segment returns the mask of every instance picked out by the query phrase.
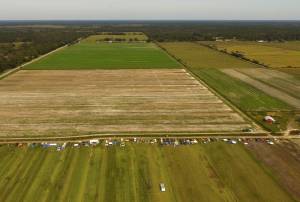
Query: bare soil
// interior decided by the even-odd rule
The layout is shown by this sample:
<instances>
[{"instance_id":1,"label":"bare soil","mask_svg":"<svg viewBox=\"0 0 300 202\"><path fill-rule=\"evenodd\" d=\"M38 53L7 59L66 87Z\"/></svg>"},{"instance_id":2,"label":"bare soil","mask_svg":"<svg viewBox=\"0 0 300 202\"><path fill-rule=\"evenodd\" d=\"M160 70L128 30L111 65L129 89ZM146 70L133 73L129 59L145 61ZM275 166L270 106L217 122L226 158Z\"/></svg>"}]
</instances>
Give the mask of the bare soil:
<instances>
[{"instance_id":1,"label":"bare soil","mask_svg":"<svg viewBox=\"0 0 300 202\"><path fill-rule=\"evenodd\" d=\"M239 131L251 125L216 96L184 70L179 69L175 70L151 70L146 70L57 70L33 70L22 70L0 81L0 136L48 135L62 133L66 131L73 131L76 135L81 133L110 132L137 132L141 131L156 132L194 132Z\"/></svg>"}]
</instances>

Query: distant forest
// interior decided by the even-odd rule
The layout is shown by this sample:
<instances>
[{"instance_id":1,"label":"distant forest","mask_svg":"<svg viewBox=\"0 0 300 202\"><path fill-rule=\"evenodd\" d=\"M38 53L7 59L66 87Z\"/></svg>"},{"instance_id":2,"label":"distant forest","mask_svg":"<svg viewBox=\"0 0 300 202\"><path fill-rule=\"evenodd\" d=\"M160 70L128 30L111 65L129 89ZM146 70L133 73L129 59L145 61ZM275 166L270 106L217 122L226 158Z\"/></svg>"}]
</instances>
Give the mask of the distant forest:
<instances>
[{"instance_id":1,"label":"distant forest","mask_svg":"<svg viewBox=\"0 0 300 202\"><path fill-rule=\"evenodd\" d=\"M150 40L159 41L199 41L204 40L208 41L217 39L215 37L221 37L225 39L230 39L235 38L239 40L255 40L278 41L300 40L300 21L0 21L0 72L12 68L66 44L70 44L75 42L80 38L101 32L113 32L117 33L124 32L143 32L148 36Z\"/></svg>"},{"instance_id":2,"label":"distant forest","mask_svg":"<svg viewBox=\"0 0 300 202\"><path fill-rule=\"evenodd\" d=\"M39 28L0 28L0 72L13 68L19 65L29 61L37 57L53 50L64 45L72 43L82 37L89 35L89 33L85 32L79 32L73 29L69 29Z\"/></svg>"}]
</instances>

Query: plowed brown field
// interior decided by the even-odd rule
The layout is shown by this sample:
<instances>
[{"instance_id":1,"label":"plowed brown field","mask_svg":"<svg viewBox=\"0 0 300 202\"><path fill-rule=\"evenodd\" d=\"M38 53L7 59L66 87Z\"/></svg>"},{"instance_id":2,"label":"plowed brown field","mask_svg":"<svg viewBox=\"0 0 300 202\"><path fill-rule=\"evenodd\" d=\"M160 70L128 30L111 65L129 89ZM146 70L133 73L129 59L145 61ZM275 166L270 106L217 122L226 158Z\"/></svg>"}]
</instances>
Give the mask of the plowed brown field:
<instances>
[{"instance_id":1,"label":"plowed brown field","mask_svg":"<svg viewBox=\"0 0 300 202\"><path fill-rule=\"evenodd\" d=\"M240 131L244 128L251 126L239 114L235 112L221 100L187 72L181 69L173 70L168 69L154 70L77 70L73 71L63 70L37 70L33 71L27 70L20 71L0 81L0 136L35 136L72 135L96 133L131 132L197 132Z\"/></svg>"}]
</instances>

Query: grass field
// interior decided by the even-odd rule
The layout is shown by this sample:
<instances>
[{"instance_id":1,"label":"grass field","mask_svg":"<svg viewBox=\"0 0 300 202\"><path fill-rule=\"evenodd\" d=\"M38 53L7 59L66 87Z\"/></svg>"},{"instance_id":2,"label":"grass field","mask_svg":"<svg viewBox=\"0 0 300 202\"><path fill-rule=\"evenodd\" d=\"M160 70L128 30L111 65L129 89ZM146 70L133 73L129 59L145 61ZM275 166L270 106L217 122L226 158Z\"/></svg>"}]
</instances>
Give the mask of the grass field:
<instances>
[{"instance_id":1,"label":"grass field","mask_svg":"<svg viewBox=\"0 0 300 202\"><path fill-rule=\"evenodd\" d=\"M291 73L284 73L280 71L274 69L258 68L251 68L247 69L242 69L236 70L255 79L266 84L286 93L296 98L300 99L300 78ZM300 74L300 69L299 72Z\"/></svg>"},{"instance_id":2,"label":"grass field","mask_svg":"<svg viewBox=\"0 0 300 202\"><path fill-rule=\"evenodd\" d=\"M196 75L204 81L211 87L231 102L236 106L270 130L275 131L285 130L291 114L292 107L284 102L269 95L238 79L229 76L217 69L202 69L192 70ZM265 123L262 118L266 115L270 115L274 116L278 120L277 124L270 125Z\"/></svg>"},{"instance_id":3,"label":"grass field","mask_svg":"<svg viewBox=\"0 0 300 202\"><path fill-rule=\"evenodd\" d=\"M65 48L48 56L26 66L25 69L35 70L39 70L82 69L125 69L162 68L178 68L181 66L177 61L170 57L153 43L92 43L89 38L87 42L83 42Z\"/></svg>"},{"instance_id":4,"label":"grass field","mask_svg":"<svg viewBox=\"0 0 300 202\"><path fill-rule=\"evenodd\" d=\"M272 172L276 178L279 183L284 187L298 199L299 202L300 198L300 181L297 179L300 179L300 149L299 145L290 141L286 141L275 145L271 147L266 146L263 142L250 143L248 147L258 160L270 168Z\"/></svg>"},{"instance_id":5,"label":"grass field","mask_svg":"<svg viewBox=\"0 0 300 202\"><path fill-rule=\"evenodd\" d=\"M174 42L170 43L159 43L165 49L172 55L179 59L185 64L190 67L195 68L242 68L259 67L259 66L249 62L242 60L236 58L201 45L197 43L187 42Z\"/></svg>"},{"instance_id":6,"label":"grass field","mask_svg":"<svg viewBox=\"0 0 300 202\"><path fill-rule=\"evenodd\" d=\"M284 49L291 50L300 51L300 41L288 41L284 42L273 42L263 43L263 45L267 46L276 47Z\"/></svg>"},{"instance_id":7,"label":"grass field","mask_svg":"<svg viewBox=\"0 0 300 202\"><path fill-rule=\"evenodd\" d=\"M105 148L101 146L93 147L74 148L68 147L63 151L59 152L54 149L30 148L20 148L4 146L0 146L0 201L103 201L107 202L112 201L156 201L185 201L261 201L286 202L293 201L290 195L280 187L271 175L270 171L263 167L240 145L230 145L225 143L217 142L207 145L182 146L178 147L169 146L161 147L156 145L138 144L127 144L125 148L115 147ZM165 183L166 192L160 192L159 183Z\"/></svg>"},{"instance_id":8,"label":"grass field","mask_svg":"<svg viewBox=\"0 0 300 202\"><path fill-rule=\"evenodd\" d=\"M277 73L274 77L280 77L275 80L281 80L281 83L284 83L285 87L284 87L279 84L275 84L273 79L270 80L272 86L276 85L280 85L281 89L286 87L293 88L293 92L297 91L298 76L290 75L297 71L294 69L289 69L293 73L289 73L285 75L280 74L280 72L275 70L263 70L262 67L233 57L200 45L196 43L174 43L162 43L161 45L169 52L184 63L186 64L189 69L207 84L232 103L251 117L266 128L275 132L286 130L290 122L297 118L293 111L294 107L282 100L274 97L267 92L255 87L250 84L226 74L223 72L231 71L232 67L236 66L235 70L242 72L250 72L253 70L267 71L268 75ZM277 119L277 124L270 125L265 123L262 118L267 115L271 115ZM254 78L261 77L266 77L267 74L254 73L258 75ZM230 62L224 62L224 58L230 58ZM293 100L291 100L293 104L298 106L298 103ZM236 62L243 65L235 66ZM209 56L205 55L209 52ZM288 69L282 70L286 72ZM285 77L284 82L282 77ZM293 79L289 80L291 76Z\"/></svg>"},{"instance_id":9,"label":"grass field","mask_svg":"<svg viewBox=\"0 0 300 202\"><path fill-rule=\"evenodd\" d=\"M300 80L300 69L298 68L276 68L276 70L286 73L290 75L291 75L299 80Z\"/></svg>"},{"instance_id":10,"label":"grass field","mask_svg":"<svg viewBox=\"0 0 300 202\"><path fill-rule=\"evenodd\" d=\"M82 42L87 43L93 43L107 41L115 41L116 39L123 40L127 42L132 41L130 40L137 41L147 41L148 39L148 37L142 33L136 32L136 33L131 32L121 35L116 35L112 34L104 33L98 35L94 35L89 37L88 38L83 40Z\"/></svg>"},{"instance_id":11,"label":"grass field","mask_svg":"<svg viewBox=\"0 0 300 202\"><path fill-rule=\"evenodd\" d=\"M225 73L246 83L247 83L264 92L287 103L297 109L300 109L300 99L298 86L300 86L300 80L297 80L296 77L292 77L292 75L282 73L278 71L266 69L257 69L248 68L247 70L235 69L227 69L221 70Z\"/></svg>"},{"instance_id":12,"label":"grass field","mask_svg":"<svg viewBox=\"0 0 300 202\"><path fill-rule=\"evenodd\" d=\"M284 67L300 67L300 42L276 43L267 43L249 42L233 41L228 42L206 42L215 46L220 50L225 50L230 53L236 51L240 52L247 58L252 60L256 60L263 64L264 64L270 67L277 67L275 68Z\"/></svg>"},{"instance_id":13,"label":"grass field","mask_svg":"<svg viewBox=\"0 0 300 202\"><path fill-rule=\"evenodd\" d=\"M0 136L55 136L80 135L93 133L114 133L173 132L241 132L243 128L251 127L251 124L232 109L183 69L145 69L141 70L64 70L49 71L41 70L22 70L0 81L0 105L6 107L0 107L1 118L0 123Z\"/></svg>"},{"instance_id":14,"label":"grass field","mask_svg":"<svg viewBox=\"0 0 300 202\"><path fill-rule=\"evenodd\" d=\"M287 104L270 96L255 88L250 85L229 76L217 69L210 68L210 69L191 70L209 85L233 103L238 106L242 109L246 111L253 110L285 110L291 108Z\"/></svg>"}]
</instances>

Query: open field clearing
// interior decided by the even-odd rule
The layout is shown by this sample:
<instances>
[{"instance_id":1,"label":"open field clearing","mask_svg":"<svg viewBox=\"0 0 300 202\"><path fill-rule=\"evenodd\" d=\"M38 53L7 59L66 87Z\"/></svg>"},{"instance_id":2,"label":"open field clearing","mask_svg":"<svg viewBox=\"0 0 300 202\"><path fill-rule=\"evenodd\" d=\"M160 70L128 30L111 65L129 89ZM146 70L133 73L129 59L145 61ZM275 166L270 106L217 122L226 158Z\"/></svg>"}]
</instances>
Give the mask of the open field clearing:
<instances>
[{"instance_id":1,"label":"open field clearing","mask_svg":"<svg viewBox=\"0 0 300 202\"><path fill-rule=\"evenodd\" d=\"M114 146L108 147L101 146L74 148L68 146L62 151L58 151L54 148L28 147L17 148L13 146L0 146L0 153L0 185L0 201L103 201L107 202L112 201L156 201L243 201L262 201L285 202L294 201L291 197L274 179L270 171L258 163L242 145L229 145L228 143L217 142L205 145L181 146L175 148L171 146L159 146L155 145L126 143L125 147ZM159 183L164 183L166 188L165 192L160 191Z\"/></svg>"},{"instance_id":2,"label":"open field clearing","mask_svg":"<svg viewBox=\"0 0 300 202\"><path fill-rule=\"evenodd\" d=\"M281 91L283 91L291 96L295 97L299 99L300 99L300 79L295 76L292 74L284 73L273 69L257 68L248 68L246 69L235 69L235 70L247 75L248 76L252 78L256 79L266 84L274 87Z\"/></svg>"},{"instance_id":3,"label":"open field clearing","mask_svg":"<svg viewBox=\"0 0 300 202\"><path fill-rule=\"evenodd\" d=\"M259 67L259 66L243 60L238 59L232 56L214 50L197 43L187 42L173 42L171 43L159 43L160 45L176 58L181 60L185 64L190 67L195 68L242 68Z\"/></svg>"},{"instance_id":4,"label":"open field clearing","mask_svg":"<svg viewBox=\"0 0 300 202\"><path fill-rule=\"evenodd\" d=\"M42 71L22 70L0 81L0 112L1 116L0 125L0 136L57 136L99 133L124 132L216 132L241 131L251 125L216 96L184 70L180 69L172 70L112 70Z\"/></svg>"},{"instance_id":5,"label":"open field clearing","mask_svg":"<svg viewBox=\"0 0 300 202\"><path fill-rule=\"evenodd\" d=\"M293 77L296 77L299 81L300 79L300 69L298 68L276 68L276 70L287 73L288 74L293 75Z\"/></svg>"},{"instance_id":6,"label":"open field clearing","mask_svg":"<svg viewBox=\"0 0 300 202\"><path fill-rule=\"evenodd\" d=\"M195 74L232 103L251 117L256 120L262 125L270 130L275 132L285 130L287 129L288 122L296 117L293 113L293 108L286 103L269 95L258 89L240 80L230 76L217 69L210 68L208 69L200 69L192 70L194 74ZM277 124L270 125L265 123L263 119L265 115L271 115L276 118Z\"/></svg>"},{"instance_id":7,"label":"open field clearing","mask_svg":"<svg viewBox=\"0 0 300 202\"><path fill-rule=\"evenodd\" d=\"M91 43L89 37L87 42L83 42L70 46L26 66L25 69L38 70L49 70L72 69L126 69L130 68L132 69L155 68L179 68L181 65L158 47L152 43Z\"/></svg>"},{"instance_id":8,"label":"open field clearing","mask_svg":"<svg viewBox=\"0 0 300 202\"><path fill-rule=\"evenodd\" d=\"M291 50L300 51L300 41L287 41L283 42L271 42L263 43L262 45L268 46L281 48L284 49Z\"/></svg>"},{"instance_id":9,"label":"open field clearing","mask_svg":"<svg viewBox=\"0 0 300 202\"><path fill-rule=\"evenodd\" d=\"M248 84L266 93L283 101L287 103L291 106L295 107L296 109L300 109L300 99L298 99L280 90L269 85L254 79L254 78L258 76L255 74L260 74L253 71L245 71L248 72L246 73L251 75L251 77L238 71L239 70L231 69L224 69L221 71ZM272 82L276 82L276 80L272 80Z\"/></svg>"},{"instance_id":10,"label":"open field clearing","mask_svg":"<svg viewBox=\"0 0 300 202\"><path fill-rule=\"evenodd\" d=\"M246 111L251 110L266 110L264 111L272 110L270 111L277 110L287 110L292 108L282 101L278 100L244 82L243 82L238 79L231 77L220 70L210 68L212 69L191 70L198 76L209 85L237 106Z\"/></svg>"},{"instance_id":11,"label":"open field clearing","mask_svg":"<svg viewBox=\"0 0 300 202\"><path fill-rule=\"evenodd\" d=\"M299 182L300 176L300 152L299 145L290 141L285 142L271 146L267 146L262 142L258 142L249 144L249 149L255 156L259 161L263 162L265 166L269 167L277 180L284 187L291 193L292 193L294 197L300 200L300 180Z\"/></svg>"},{"instance_id":12,"label":"open field clearing","mask_svg":"<svg viewBox=\"0 0 300 202\"><path fill-rule=\"evenodd\" d=\"M298 93L298 89L299 77L293 75L281 73L279 71L265 70L258 68L249 68L252 67L262 67L250 63L213 50L195 43L160 43L164 48L173 55L185 63L189 69L210 86L240 109L266 128L274 132L282 131L287 129L290 122L294 122L298 115L293 112L293 108L298 108L300 103L296 96L291 94ZM265 82L272 83L271 86L265 84L259 81L254 80L254 82L259 82L259 87L253 87L251 83L246 83L238 78L234 78L233 75L227 75L223 72L230 71L233 66L236 71L253 73L254 69L261 71L266 71L266 75L255 73L255 78L259 80L259 77L267 77L267 72L269 77L274 77ZM267 124L262 119L267 115L271 115L277 118L277 124L273 125ZM236 66L237 63L229 62L231 63L224 62L220 56L221 56L245 65ZM211 55L211 62L203 65L210 57L205 55L208 51ZM288 69L293 72L297 70ZM203 54L203 58L200 56ZM262 84L264 88L261 87Z\"/></svg>"},{"instance_id":13,"label":"open field clearing","mask_svg":"<svg viewBox=\"0 0 300 202\"><path fill-rule=\"evenodd\" d=\"M300 49L299 42L295 42L292 46L293 42L289 42L289 44L272 43L247 42L235 41L231 41L229 42L205 42L207 43L216 46L217 49L221 50L225 50L229 53L234 52L238 52L242 53L245 57L252 60L256 60L263 64L264 64L270 67L300 67Z\"/></svg>"},{"instance_id":14,"label":"open field clearing","mask_svg":"<svg viewBox=\"0 0 300 202\"><path fill-rule=\"evenodd\" d=\"M148 37L142 33L138 32L127 32L129 33L119 34L118 35L106 33L102 33L98 35L94 35L89 37L88 38L83 40L82 42L87 43L93 43L107 41L117 41L115 40L122 41L127 41L125 42L134 41L147 41L148 39Z\"/></svg>"}]
</instances>

